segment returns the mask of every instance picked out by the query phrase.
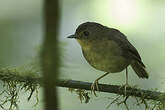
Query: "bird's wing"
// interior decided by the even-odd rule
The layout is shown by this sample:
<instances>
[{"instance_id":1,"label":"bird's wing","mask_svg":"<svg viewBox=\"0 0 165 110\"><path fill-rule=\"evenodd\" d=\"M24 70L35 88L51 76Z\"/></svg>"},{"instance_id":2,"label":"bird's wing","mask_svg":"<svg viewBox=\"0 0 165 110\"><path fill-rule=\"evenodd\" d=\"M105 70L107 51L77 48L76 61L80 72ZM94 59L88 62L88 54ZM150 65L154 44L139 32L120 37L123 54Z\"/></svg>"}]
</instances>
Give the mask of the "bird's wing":
<instances>
[{"instance_id":1,"label":"bird's wing","mask_svg":"<svg viewBox=\"0 0 165 110\"><path fill-rule=\"evenodd\" d=\"M126 57L124 58L132 59L139 62L141 64L142 64L143 67L145 67L145 66L141 60L141 58L138 52L134 46L129 42L125 35L118 30L116 29L110 28L109 38L113 40L119 45L122 50L122 56Z\"/></svg>"}]
</instances>

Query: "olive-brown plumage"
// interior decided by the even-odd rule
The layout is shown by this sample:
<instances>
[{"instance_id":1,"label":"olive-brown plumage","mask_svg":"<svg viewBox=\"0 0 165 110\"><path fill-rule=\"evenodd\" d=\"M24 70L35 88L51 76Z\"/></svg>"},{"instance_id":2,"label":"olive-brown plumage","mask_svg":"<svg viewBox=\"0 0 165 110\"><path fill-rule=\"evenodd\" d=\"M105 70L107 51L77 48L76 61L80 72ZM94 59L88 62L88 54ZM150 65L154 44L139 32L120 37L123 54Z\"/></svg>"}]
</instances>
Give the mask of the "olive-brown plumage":
<instances>
[{"instance_id":1,"label":"olive-brown plumage","mask_svg":"<svg viewBox=\"0 0 165 110\"><path fill-rule=\"evenodd\" d=\"M138 52L134 46L129 42L125 35L118 30L113 28L109 28L100 24L93 22L87 22L78 26L74 35L68 37L71 38L75 38L79 43L82 49L83 54L88 63L93 67L99 70L109 73L115 73L120 72L127 68L130 65L138 76L141 78L148 78L149 76L145 69L145 65L144 65ZM97 81L103 77L101 75L101 77L97 79Z\"/></svg>"}]
</instances>

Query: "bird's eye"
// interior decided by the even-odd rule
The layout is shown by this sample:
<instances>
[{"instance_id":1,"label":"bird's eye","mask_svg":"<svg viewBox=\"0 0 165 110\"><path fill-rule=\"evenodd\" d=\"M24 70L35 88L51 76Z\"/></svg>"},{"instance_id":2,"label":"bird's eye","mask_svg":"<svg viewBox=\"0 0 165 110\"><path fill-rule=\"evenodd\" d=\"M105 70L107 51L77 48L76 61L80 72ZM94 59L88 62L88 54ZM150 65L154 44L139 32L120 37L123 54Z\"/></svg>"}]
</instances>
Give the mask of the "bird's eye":
<instances>
[{"instance_id":1,"label":"bird's eye","mask_svg":"<svg viewBox=\"0 0 165 110\"><path fill-rule=\"evenodd\" d=\"M86 37L87 35L88 37L89 33L88 31L84 31L83 33Z\"/></svg>"}]
</instances>

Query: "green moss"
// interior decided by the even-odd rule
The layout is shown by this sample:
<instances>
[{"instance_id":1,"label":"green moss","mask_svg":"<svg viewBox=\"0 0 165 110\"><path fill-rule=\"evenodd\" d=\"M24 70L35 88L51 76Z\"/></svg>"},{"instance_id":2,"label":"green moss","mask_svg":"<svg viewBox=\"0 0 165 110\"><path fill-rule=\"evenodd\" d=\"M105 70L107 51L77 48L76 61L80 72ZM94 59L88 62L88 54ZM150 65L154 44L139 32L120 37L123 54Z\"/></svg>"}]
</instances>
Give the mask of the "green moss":
<instances>
[{"instance_id":1,"label":"green moss","mask_svg":"<svg viewBox=\"0 0 165 110\"><path fill-rule=\"evenodd\" d=\"M39 84L35 79L39 76L38 75L29 69L29 71L27 71L27 70L23 72L24 71L19 71L18 69L14 68L2 68L4 69L0 69L0 80L2 80L3 88L0 95L1 99L0 102L0 106L2 109L17 110L19 109L18 104L19 100L19 96L21 91L28 92L29 96L27 96L27 98L28 102L31 98L34 92L37 94L38 94ZM35 106L38 102L38 97L36 97L36 102ZM7 108L6 107L5 109L6 105L10 105Z\"/></svg>"}]
</instances>

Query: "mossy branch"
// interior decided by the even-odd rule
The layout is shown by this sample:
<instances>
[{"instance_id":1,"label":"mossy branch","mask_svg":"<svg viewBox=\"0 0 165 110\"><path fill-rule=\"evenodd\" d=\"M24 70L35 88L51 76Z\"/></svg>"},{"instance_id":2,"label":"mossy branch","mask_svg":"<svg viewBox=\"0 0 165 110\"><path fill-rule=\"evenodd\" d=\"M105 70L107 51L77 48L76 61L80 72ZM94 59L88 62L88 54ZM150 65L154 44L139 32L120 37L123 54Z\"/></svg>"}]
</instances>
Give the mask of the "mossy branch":
<instances>
[{"instance_id":1,"label":"mossy branch","mask_svg":"<svg viewBox=\"0 0 165 110\"><path fill-rule=\"evenodd\" d=\"M147 90L139 89L132 87L128 87L126 92L127 96L143 97L145 99L150 99L159 101L159 98L161 94L164 94L160 92ZM57 85L57 86L61 87L65 87L79 89L91 90L91 85L92 83L85 82L72 80L68 80L64 81L59 81ZM120 95L125 95L125 92L123 87L118 85L111 85L103 84L99 84L99 91L101 92L114 93Z\"/></svg>"},{"instance_id":2,"label":"mossy branch","mask_svg":"<svg viewBox=\"0 0 165 110\"><path fill-rule=\"evenodd\" d=\"M23 76L17 73L11 73L11 71L2 71L4 70L0 71L0 80L5 81L14 81L22 83L26 83L26 85L31 84L37 84L42 86L43 85L42 81L42 77L40 76L25 76L25 75ZM138 89L134 87L128 87L126 92L127 96L141 97L145 99L149 99L158 101L162 101L163 100L162 97L159 96L164 96L164 93L155 91L148 90ZM59 80L57 84L58 87L62 87L78 89L91 90L91 85L92 83L85 82L72 80ZM120 95L124 95L124 88L121 87L123 86L115 85L99 84L99 91L102 92L112 93Z\"/></svg>"}]
</instances>

